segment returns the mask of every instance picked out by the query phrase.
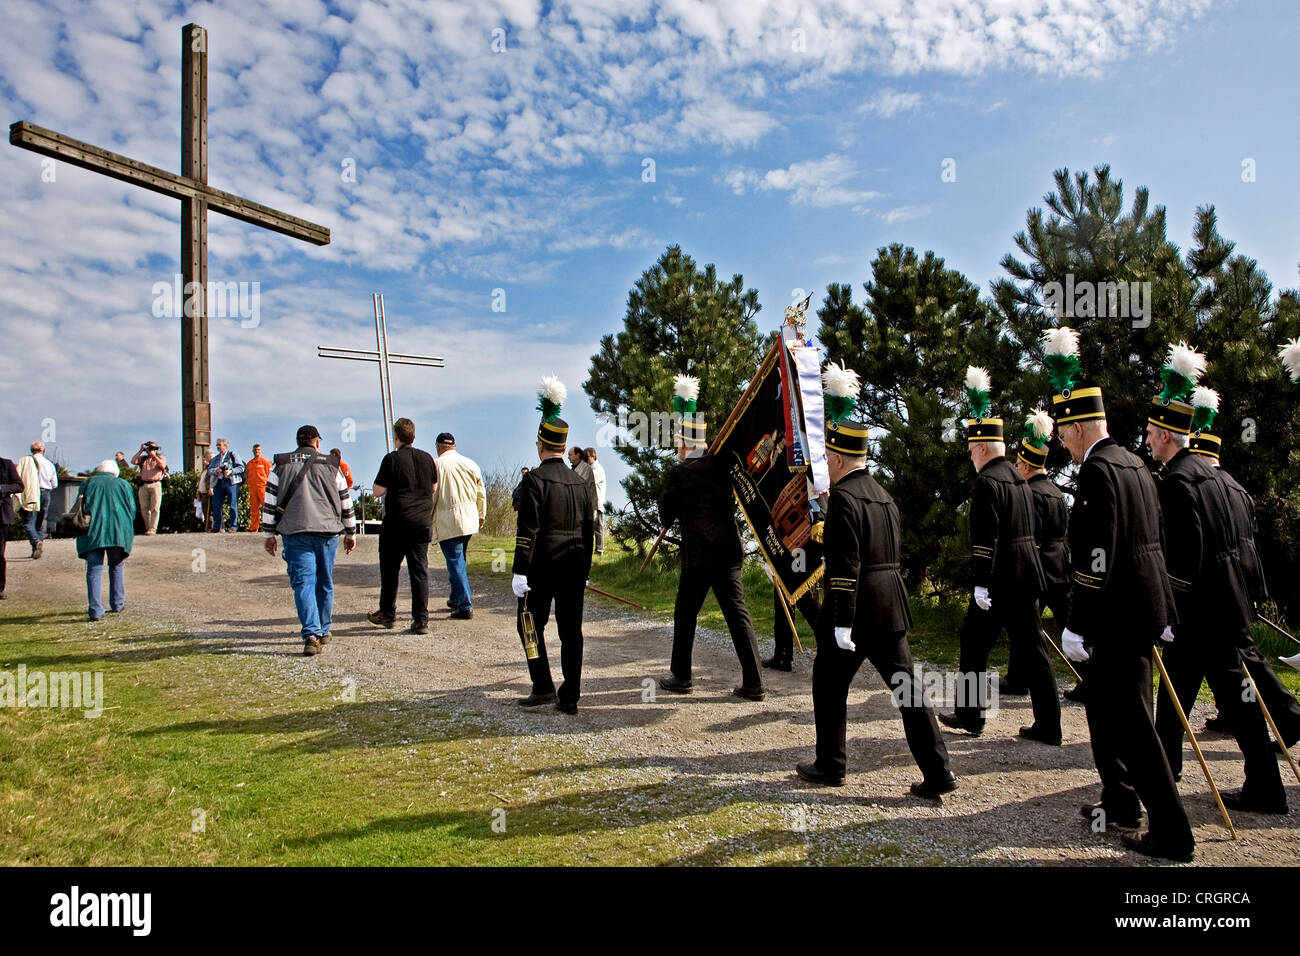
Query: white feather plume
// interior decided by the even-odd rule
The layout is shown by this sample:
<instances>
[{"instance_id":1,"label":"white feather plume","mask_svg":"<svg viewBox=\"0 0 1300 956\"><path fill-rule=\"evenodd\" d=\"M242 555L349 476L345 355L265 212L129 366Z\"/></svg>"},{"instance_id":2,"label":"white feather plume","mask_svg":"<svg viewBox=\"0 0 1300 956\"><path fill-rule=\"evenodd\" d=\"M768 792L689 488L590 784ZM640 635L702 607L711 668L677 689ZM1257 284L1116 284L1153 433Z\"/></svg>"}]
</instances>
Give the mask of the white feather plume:
<instances>
[{"instance_id":1,"label":"white feather plume","mask_svg":"<svg viewBox=\"0 0 1300 956\"><path fill-rule=\"evenodd\" d=\"M1053 420L1047 412L1041 409L1037 409L1027 417L1027 423L1031 425L1037 432L1048 439L1052 434L1054 425Z\"/></svg>"},{"instance_id":2,"label":"white feather plume","mask_svg":"<svg viewBox=\"0 0 1300 956\"><path fill-rule=\"evenodd\" d=\"M1279 349L1278 357L1286 370L1293 383L1300 383L1300 336L1289 341Z\"/></svg>"},{"instance_id":3,"label":"white feather plume","mask_svg":"<svg viewBox=\"0 0 1300 956\"><path fill-rule=\"evenodd\" d=\"M541 380L537 390L538 396L558 405L562 405L567 397L567 388L556 375L546 375Z\"/></svg>"},{"instance_id":4,"label":"white feather plume","mask_svg":"<svg viewBox=\"0 0 1300 956\"><path fill-rule=\"evenodd\" d=\"M991 380L989 372L985 369L973 366L968 366L966 373L965 384L966 388L980 392L989 393L991 386Z\"/></svg>"},{"instance_id":5,"label":"white feather plume","mask_svg":"<svg viewBox=\"0 0 1300 956\"><path fill-rule=\"evenodd\" d=\"M1079 334L1067 325L1047 330L1042 335L1045 353L1050 354L1058 354L1068 356L1077 355L1079 351Z\"/></svg>"},{"instance_id":6,"label":"white feather plume","mask_svg":"<svg viewBox=\"0 0 1300 956\"><path fill-rule=\"evenodd\" d=\"M698 377L679 373L674 380L674 389L677 396L686 400L698 400L700 388L700 381Z\"/></svg>"},{"instance_id":7,"label":"white feather plume","mask_svg":"<svg viewBox=\"0 0 1300 956\"><path fill-rule=\"evenodd\" d=\"M1202 386L1198 386L1192 391L1191 402L1192 407L1207 408L1218 414L1220 403L1220 396L1216 390Z\"/></svg>"},{"instance_id":8,"label":"white feather plume","mask_svg":"<svg viewBox=\"0 0 1300 956\"><path fill-rule=\"evenodd\" d=\"M833 363L827 363L822 374L822 379L825 392L829 395L857 399L860 392L860 382L856 371L849 369L844 365L837 365Z\"/></svg>"},{"instance_id":9,"label":"white feather plume","mask_svg":"<svg viewBox=\"0 0 1300 956\"><path fill-rule=\"evenodd\" d=\"M1194 383L1198 381L1206 369L1207 360L1205 356L1196 352L1185 343L1180 342L1170 346L1166 361L1166 365L1175 372Z\"/></svg>"}]
</instances>

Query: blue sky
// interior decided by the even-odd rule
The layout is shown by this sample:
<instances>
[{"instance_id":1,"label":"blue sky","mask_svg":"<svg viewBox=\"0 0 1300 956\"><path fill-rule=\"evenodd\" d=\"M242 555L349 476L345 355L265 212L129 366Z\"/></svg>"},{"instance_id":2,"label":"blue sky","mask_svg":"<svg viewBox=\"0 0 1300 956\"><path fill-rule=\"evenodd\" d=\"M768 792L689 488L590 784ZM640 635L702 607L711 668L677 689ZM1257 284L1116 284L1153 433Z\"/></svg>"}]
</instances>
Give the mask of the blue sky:
<instances>
[{"instance_id":1,"label":"blue sky","mask_svg":"<svg viewBox=\"0 0 1300 956\"><path fill-rule=\"evenodd\" d=\"M316 344L373 347L370 292L385 292L391 350L444 355L445 370L393 368L395 413L415 419L421 445L445 428L485 467L526 462L533 454L535 383L556 372L572 390L566 413L581 444L594 443L597 424L579 388L600 335L620 329L629 288L670 242L760 291L760 328L774 329L795 290L863 282L876 247L895 241L934 251L986 289L1029 206L1040 204L1054 169L1110 163L1128 189L1145 184L1169 211L1170 237L1185 247L1197 204L1215 203L1223 231L1281 287L1297 286L1300 136L1291 3L1190 0L897 0L863 5L869 12L794 0L634 3L230 3L9 2L6 31L24 42L0 44L0 105L8 123L22 118L167 169L179 168L179 26L191 20L209 28L210 183L331 227L333 243L320 249L211 214L210 279L261 283L259 324L213 318L210 333L214 430L244 455L254 441L280 451L307 420L336 445L344 419L358 422L357 443L341 445L359 480L371 479L383 449L374 367L316 359ZM176 320L152 315L153 287L178 273L179 203L63 164L44 182L41 156L0 147L0 363L0 454L17 458L53 419L57 455L78 471L150 437L179 452L179 331ZM614 480L623 473L612 452L602 456ZM956 182L941 181L946 158L955 160ZM492 311L493 289L504 289L505 312ZM1241 181L1245 158L1254 159L1255 182Z\"/></svg>"}]
</instances>

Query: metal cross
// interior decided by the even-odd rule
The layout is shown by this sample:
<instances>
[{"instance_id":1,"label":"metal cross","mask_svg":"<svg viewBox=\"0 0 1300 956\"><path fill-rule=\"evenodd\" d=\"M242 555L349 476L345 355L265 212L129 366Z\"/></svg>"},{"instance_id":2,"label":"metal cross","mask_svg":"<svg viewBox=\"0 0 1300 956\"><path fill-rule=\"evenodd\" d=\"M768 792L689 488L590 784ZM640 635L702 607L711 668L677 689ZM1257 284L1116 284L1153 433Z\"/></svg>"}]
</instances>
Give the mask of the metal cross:
<instances>
[{"instance_id":1,"label":"metal cross","mask_svg":"<svg viewBox=\"0 0 1300 956\"><path fill-rule=\"evenodd\" d=\"M211 443L211 411L209 397L207 288L207 213L209 209L264 228L319 245L330 243L328 228L208 186L207 81L207 30L192 23L182 26L181 58L182 64L181 175L177 175L22 121L11 124L9 143L181 200L181 259L185 304L179 309L181 326L183 460L187 469L200 469L204 451Z\"/></svg>"}]
</instances>

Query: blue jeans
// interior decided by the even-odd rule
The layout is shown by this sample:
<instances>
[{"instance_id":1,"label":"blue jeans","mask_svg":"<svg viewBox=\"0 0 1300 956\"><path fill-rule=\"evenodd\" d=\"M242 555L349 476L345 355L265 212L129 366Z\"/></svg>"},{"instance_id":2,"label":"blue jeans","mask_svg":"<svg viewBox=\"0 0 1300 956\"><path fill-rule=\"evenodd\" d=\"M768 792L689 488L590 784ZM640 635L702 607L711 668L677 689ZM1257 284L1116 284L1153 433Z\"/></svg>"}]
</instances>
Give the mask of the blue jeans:
<instances>
[{"instance_id":1,"label":"blue jeans","mask_svg":"<svg viewBox=\"0 0 1300 956\"><path fill-rule=\"evenodd\" d=\"M45 538L45 518L49 508L51 492L49 489L41 489L39 493L39 508L31 511L23 511L22 515L26 533L29 541L33 546Z\"/></svg>"},{"instance_id":2,"label":"blue jeans","mask_svg":"<svg viewBox=\"0 0 1300 956\"><path fill-rule=\"evenodd\" d=\"M472 610L472 602L466 567L466 549L471 536L464 536L440 541L439 544L447 564L451 593L450 599L456 610Z\"/></svg>"},{"instance_id":3,"label":"blue jeans","mask_svg":"<svg viewBox=\"0 0 1300 956\"><path fill-rule=\"evenodd\" d=\"M215 483L213 487L212 504L213 530L219 532L223 530L223 504L229 503L230 515L229 527L238 530L238 503L237 485L228 481L222 480Z\"/></svg>"},{"instance_id":4,"label":"blue jeans","mask_svg":"<svg viewBox=\"0 0 1300 956\"><path fill-rule=\"evenodd\" d=\"M110 588L110 608L117 613L124 609L125 590L124 562L128 555L120 546L89 551L85 554L89 617L92 621L100 619L104 613L102 601L102 573L107 558Z\"/></svg>"},{"instance_id":5,"label":"blue jeans","mask_svg":"<svg viewBox=\"0 0 1300 956\"><path fill-rule=\"evenodd\" d=\"M301 627L301 637L318 636L330 633L332 624L333 596L332 572L338 545L337 536L320 536L312 534L296 534L282 536L283 557L286 563Z\"/></svg>"}]
</instances>

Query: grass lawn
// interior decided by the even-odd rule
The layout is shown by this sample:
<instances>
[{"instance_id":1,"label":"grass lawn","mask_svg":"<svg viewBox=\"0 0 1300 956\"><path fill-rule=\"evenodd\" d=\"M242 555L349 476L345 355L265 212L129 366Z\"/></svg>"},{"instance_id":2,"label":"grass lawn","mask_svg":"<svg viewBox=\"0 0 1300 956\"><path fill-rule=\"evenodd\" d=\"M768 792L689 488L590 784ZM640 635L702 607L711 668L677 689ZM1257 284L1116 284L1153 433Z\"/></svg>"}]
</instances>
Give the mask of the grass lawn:
<instances>
[{"instance_id":1,"label":"grass lawn","mask_svg":"<svg viewBox=\"0 0 1300 956\"><path fill-rule=\"evenodd\" d=\"M820 837L791 828L791 804L752 802L701 778L674 778L664 767L594 763L590 754L546 736L503 736L481 717L454 713L435 702L379 696L354 688L351 695L323 669L301 659L206 652L201 640L126 620L87 629L81 610L50 607L28 617L0 620L0 670L103 672L104 713L88 720L79 710L0 707L0 865L390 865L615 864L805 862L817 864L895 862L905 850L861 820ZM922 851L907 849L910 862L927 862Z\"/></svg>"}]
</instances>

